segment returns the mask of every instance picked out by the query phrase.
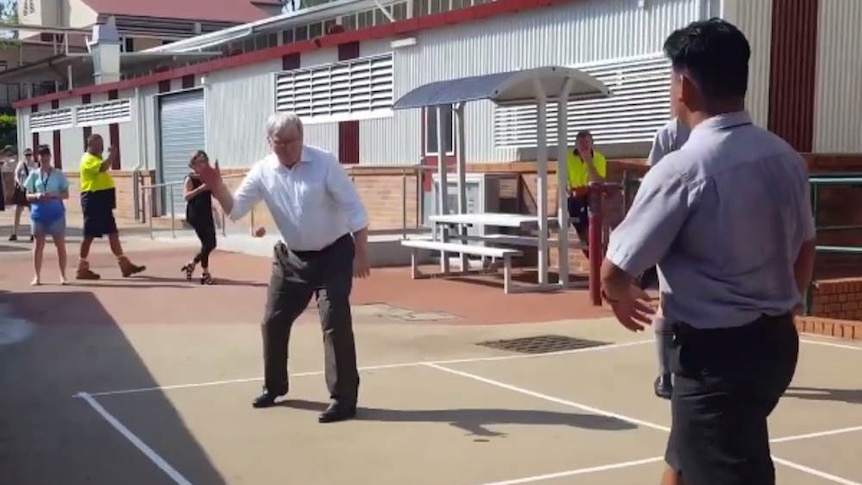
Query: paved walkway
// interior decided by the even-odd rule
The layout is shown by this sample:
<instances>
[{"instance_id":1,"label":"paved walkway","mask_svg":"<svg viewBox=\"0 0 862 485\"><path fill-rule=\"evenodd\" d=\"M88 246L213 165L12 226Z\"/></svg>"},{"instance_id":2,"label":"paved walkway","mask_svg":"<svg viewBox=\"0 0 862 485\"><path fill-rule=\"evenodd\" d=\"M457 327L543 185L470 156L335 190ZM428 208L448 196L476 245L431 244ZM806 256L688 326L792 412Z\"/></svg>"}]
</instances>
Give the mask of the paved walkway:
<instances>
[{"instance_id":1,"label":"paved walkway","mask_svg":"<svg viewBox=\"0 0 862 485\"><path fill-rule=\"evenodd\" d=\"M410 281L405 268L377 270L370 279L356 282L354 316L362 374L361 407L357 421L320 426L315 416L326 403L319 324L313 307L295 326L290 347L291 394L281 407L253 410L249 403L261 388L260 321L269 260L242 254L217 253L212 264L223 285L207 287L182 280L179 269L193 247L130 238L128 253L149 268L144 276L121 279L103 243L93 260L104 281L31 289L27 243L0 244L25 250L0 250L0 474L8 484L259 485L294 483L312 485L402 485L628 484L657 483L669 422L668 403L650 395L655 366L651 335L626 333L603 310L589 306L583 291L546 295L503 295L500 289L464 281ZM862 485L858 443L862 440L862 346L805 336L799 368L792 387L771 420L779 483L783 485ZM54 258L47 257L44 280L52 281Z\"/></svg>"}]
</instances>

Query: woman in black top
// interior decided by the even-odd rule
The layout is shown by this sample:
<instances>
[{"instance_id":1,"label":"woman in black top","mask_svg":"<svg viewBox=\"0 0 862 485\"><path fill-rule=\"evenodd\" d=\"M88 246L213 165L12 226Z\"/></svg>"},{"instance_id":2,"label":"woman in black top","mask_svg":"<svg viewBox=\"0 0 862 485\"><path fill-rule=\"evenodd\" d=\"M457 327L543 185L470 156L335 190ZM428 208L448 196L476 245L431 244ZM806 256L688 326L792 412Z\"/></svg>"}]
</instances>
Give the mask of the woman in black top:
<instances>
[{"instance_id":1,"label":"woman in black top","mask_svg":"<svg viewBox=\"0 0 862 485\"><path fill-rule=\"evenodd\" d=\"M189 163L191 170L184 183L184 197L187 202L186 215L187 222L193 227L201 243L200 252L189 263L182 267L181 271L185 272L187 280L191 281L197 264L200 263L203 271L201 278L201 284L215 284L209 270L209 255L216 247L216 230L213 216L212 195L210 188L201 182L197 175L198 170L202 167L209 165L209 160L207 155L204 151L200 150L193 154Z\"/></svg>"}]
</instances>

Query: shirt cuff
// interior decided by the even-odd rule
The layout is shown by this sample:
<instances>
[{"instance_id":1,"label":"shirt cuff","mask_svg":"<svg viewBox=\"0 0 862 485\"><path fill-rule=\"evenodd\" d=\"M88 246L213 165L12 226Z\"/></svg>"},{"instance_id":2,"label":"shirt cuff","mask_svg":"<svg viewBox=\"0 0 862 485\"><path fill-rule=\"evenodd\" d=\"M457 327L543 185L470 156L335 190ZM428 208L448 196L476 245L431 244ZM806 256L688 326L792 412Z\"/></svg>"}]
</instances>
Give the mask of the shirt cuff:
<instances>
[{"instance_id":1,"label":"shirt cuff","mask_svg":"<svg viewBox=\"0 0 862 485\"><path fill-rule=\"evenodd\" d=\"M625 272L630 276L635 277L643 271L638 268L638 263L634 254L626 248L619 245L609 244L606 255L606 259Z\"/></svg>"}]
</instances>

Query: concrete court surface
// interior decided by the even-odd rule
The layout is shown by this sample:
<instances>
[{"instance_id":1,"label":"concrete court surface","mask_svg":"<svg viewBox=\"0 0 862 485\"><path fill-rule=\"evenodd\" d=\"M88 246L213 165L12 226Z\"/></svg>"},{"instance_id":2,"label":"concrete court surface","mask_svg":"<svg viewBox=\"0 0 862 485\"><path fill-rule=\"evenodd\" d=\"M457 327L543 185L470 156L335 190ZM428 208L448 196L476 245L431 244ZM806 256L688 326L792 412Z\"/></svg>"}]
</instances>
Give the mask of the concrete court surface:
<instances>
[{"instance_id":1,"label":"concrete court surface","mask_svg":"<svg viewBox=\"0 0 862 485\"><path fill-rule=\"evenodd\" d=\"M296 324L291 345L291 392L283 405L267 410L252 410L250 400L259 392L261 367L259 317L269 261L242 255L217 254L219 273L228 281L219 287L202 287L178 279L177 267L188 257L189 247L169 247L130 242L128 253L149 266L147 276L121 280L103 248L93 259L106 281L76 285L29 288L27 252L11 251L0 256L0 323L19 322L32 330L0 343L0 483L16 485L98 485L343 484L396 485L634 484L658 482L669 420L669 405L650 394L655 365L651 334L629 334L608 318L580 305L582 293L503 296L501 290L463 282L432 281L412 283L399 272L380 271L370 280L358 283L354 309L362 375L360 415L355 421L320 426L315 420L327 397L321 373L320 331L313 308ZM779 485L862 485L862 379L862 346L806 336L794 384L771 419ZM599 341L608 345L547 355L530 355L478 346L479 342L541 335L561 335ZM46 282L54 260L46 259ZM473 303L449 302L456 296ZM578 320L560 319L561 312Z\"/></svg>"}]
</instances>

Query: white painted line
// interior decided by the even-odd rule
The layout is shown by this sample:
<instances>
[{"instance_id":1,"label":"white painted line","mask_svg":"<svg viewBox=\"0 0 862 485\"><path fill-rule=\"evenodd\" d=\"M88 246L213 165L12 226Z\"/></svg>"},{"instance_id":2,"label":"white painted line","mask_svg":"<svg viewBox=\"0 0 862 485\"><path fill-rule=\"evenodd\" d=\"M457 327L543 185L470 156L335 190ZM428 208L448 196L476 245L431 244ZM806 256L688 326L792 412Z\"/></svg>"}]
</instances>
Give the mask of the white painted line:
<instances>
[{"instance_id":1,"label":"white painted line","mask_svg":"<svg viewBox=\"0 0 862 485\"><path fill-rule=\"evenodd\" d=\"M626 422L640 426L666 432L670 431L669 427L627 416L599 409L582 404L529 390L462 371L444 367L434 363L425 363L423 365L446 372L464 377L533 397L551 402L578 409L594 414L617 419Z\"/></svg>"},{"instance_id":2,"label":"white painted line","mask_svg":"<svg viewBox=\"0 0 862 485\"><path fill-rule=\"evenodd\" d=\"M661 431L670 432L670 427L600 409L522 388L466 372L445 367L432 363L425 363L426 366L502 388L533 397L575 408L595 414L617 419L632 424ZM862 483L855 482L815 469L793 462L773 456L773 461L797 470L844 485L862 485ZM545 480L545 474L540 478L530 477L511 482L499 482L505 484L529 483L533 481ZM781 439L785 442L804 439L809 436L798 436ZM577 469L568 473L576 474ZM824 435L834 433L826 431ZM817 436L821 433L813 433Z\"/></svg>"},{"instance_id":3,"label":"white painted line","mask_svg":"<svg viewBox=\"0 0 862 485\"><path fill-rule=\"evenodd\" d=\"M645 459L592 467L534 476L511 480L501 481L490 483L485 483L480 485L518 485L554 479L601 472L639 466L663 461L664 457L661 456Z\"/></svg>"},{"instance_id":4,"label":"white painted line","mask_svg":"<svg viewBox=\"0 0 862 485\"><path fill-rule=\"evenodd\" d=\"M124 425L116 418L106 410L89 394L83 392L76 395L86 402L114 428L137 448L159 468L165 473L178 485L192 485L192 483L181 474Z\"/></svg>"},{"instance_id":5,"label":"white painted line","mask_svg":"<svg viewBox=\"0 0 862 485\"><path fill-rule=\"evenodd\" d=\"M818 432L789 436L770 440L771 443L782 443L802 440L816 438L831 436L855 432L862 431L862 426L852 427L842 428L820 432Z\"/></svg>"},{"instance_id":6,"label":"white painted line","mask_svg":"<svg viewBox=\"0 0 862 485\"><path fill-rule=\"evenodd\" d=\"M612 350L646 344L655 342L652 340L643 340L639 341L626 342L593 347L537 354L502 355L498 356L478 357L447 360L410 362L378 365L359 367L360 371L415 367L427 364L451 364L530 359ZM253 377L251 378L244 378L193 383L162 386L158 386L88 393L94 397L180 389L204 387L262 381L264 377ZM323 375L323 370L291 374L290 377L305 377Z\"/></svg>"},{"instance_id":7,"label":"white painted line","mask_svg":"<svg viewBox=\"0 0 862 485\"><path fill-rule=\"evenodd\" d=\"M862 346L856 346L845 344L841 344L833 342L829 342L816 340L804 339L799 340L803 343L824 346L843 349L849 350L862 351Z\"/></svg>"},{"instance_id":8,"label":"white painted line","mask_svg":"<svg viewBox=\"0 0 862 485\"><path fill-rule=\"evenodd\" d=\"M812 475L843 485L862 485L862 483L856 482L809 467L787 460L774 456L772 456L773 461L780 464L797 470Z\"/></svg>"}]
</instances>

